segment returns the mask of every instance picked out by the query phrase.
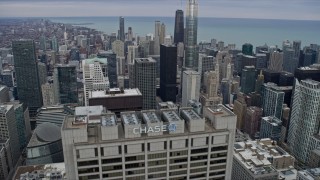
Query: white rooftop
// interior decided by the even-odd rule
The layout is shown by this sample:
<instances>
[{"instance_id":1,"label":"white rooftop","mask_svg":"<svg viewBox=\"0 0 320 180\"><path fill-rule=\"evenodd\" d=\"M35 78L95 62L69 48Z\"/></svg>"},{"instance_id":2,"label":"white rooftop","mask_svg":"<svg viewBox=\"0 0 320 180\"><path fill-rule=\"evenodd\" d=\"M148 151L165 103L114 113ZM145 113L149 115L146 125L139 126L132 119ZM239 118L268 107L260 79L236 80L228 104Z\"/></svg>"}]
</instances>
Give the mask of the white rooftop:
<instances>
[{"instance_id":1,"label":"white rooftop","mask_svg":"<svg viewBox=\"0 0 320 180\"><path fill-rule=\"evenodd\" d=\"M181 120L180 118L174 110L166 110L162 112L165 120L166 120L170 123L171 122L177 121L181 121Z\"/></svg>"},{"instance_id":2,"label":"white rooftop","mask_svg":"<svg viewBox=\"0 0 320 180\"><path fill-rule=\"evenodd\" d=\"M91 116L100 115L102 114L104 109L103 110L103 106L83 106L81 107L76 107L75 110L75 115L78 116L82 116L86 115Z\"/></svg>"},{"instance_id":3,"label":"white rooftop","mask_svg":"<svg viewBox=\"0 0 320 180\"><path fill-rule=\"evenodd\" d=\"M140 123L135 113L136 112L128 112L124 113L121 113L121 116L124 124L127 125L136 125L140 124Z\"/></svg>"},{"instance_id":4,"label":"white rooftop","mask_svg":"<svg viewBox=\"0 0 320 180\"><path fill-rule=\"evenodd\" d=\"M143 119L144 119L147 124L152 123L160 123L161 121L156 114L155 111L144 111L146 112L142 112Z\"/></svg>"},{"instance_id":5,"label":"white rooftop","mask_svg":"<svg viewBox=\"0 0 320 180\"><path fill-rule=\"evenodd\" d=\"M104 114L106 115L102 115L101 118L101 125L104 126L115 126L116 124L116 118L115 114Z\"/></svg>"},{"instance_id":6,"label":"white rooftop","mask_svg":"<svg viewBox=\"0 0 320 180\"><path fill-rule=\"evenodd\" d=\"M89 98L94 98L111 97L128 96L142 95L138 88L130 89L124 89L124 92L122 93L117 93L114 92L118 92L121 90L118 88L114 88L109 90L110 93L108 94L107 95L105 91L92 91L90 95L89 94ZM113 94L111 93L115 93L115 94Z\"/></svg>"},{"instance_id":7,"label":"white rooftop","mask_svg":"<svg viewBox=\"0 0 320 180\"><path fill-rule=\"evenodd\" d=\"M184 114L184 115L188 117L188 120L202 120L202 118L196 113L195 112L193 109L184 109L180 111Z\"/></svg>"}]
</instances>

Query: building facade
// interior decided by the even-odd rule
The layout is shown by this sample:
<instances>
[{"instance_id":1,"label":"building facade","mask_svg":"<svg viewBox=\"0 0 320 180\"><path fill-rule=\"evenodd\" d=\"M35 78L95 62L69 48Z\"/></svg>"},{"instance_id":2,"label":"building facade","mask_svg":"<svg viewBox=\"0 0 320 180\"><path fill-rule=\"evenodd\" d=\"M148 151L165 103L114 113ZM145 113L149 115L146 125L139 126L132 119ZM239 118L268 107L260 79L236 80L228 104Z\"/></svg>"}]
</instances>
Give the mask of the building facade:
<instances>
[{"instance_id":1,"label":"building facade","mask_svg":"<svg viewBox=\"0 0 320 180\"><path fill-rule=\"evenodd\" d=\"M182 107L187 107L188 105L189 100L192 100L199 101L200 93L201 76L199 75L201 74L196 71L183 71L183 77L182 83L183 81L182 88Z\"/></svg>"},{"instance_id":2,"label":"building facade","mask_svg":"<svg viewBox=\"0 0 320 180\"><path fill-rule=\"evenodd\" d=\"M161 179L170 179L174 178L179 179L211 179L231 179L232 152L235 133L235 124L236 118L234 114L222 105L218 110L206 109L206 117L211 120L207 122L198 116L194 111L189 108L181 110L179 114L174 110L168 109L157 112L152 110L137 112L125 112L121 113L121 123L117 124L117 117L113 114L103 114L99 117L91 118L72 116L66 117L62 130L62 135L67 177L70 179L100 179L104 178L113 179L150 179L154 178ZM92 120L100 121L100 124L91 124ZM99 141L93 141L92 137Z\"/></svg>"},{"instance_id":3,"label":"building facade","mask_svg":"<svg viewBox=\"0 0 320 180\"><path fill-rule=\"evenodd\" d=\"M174 42L176 45L180 42L184 43L184 18L183 11L181 10L177 10L175 16L175 20L174 37Z\"/></svg>"}]
</instances>

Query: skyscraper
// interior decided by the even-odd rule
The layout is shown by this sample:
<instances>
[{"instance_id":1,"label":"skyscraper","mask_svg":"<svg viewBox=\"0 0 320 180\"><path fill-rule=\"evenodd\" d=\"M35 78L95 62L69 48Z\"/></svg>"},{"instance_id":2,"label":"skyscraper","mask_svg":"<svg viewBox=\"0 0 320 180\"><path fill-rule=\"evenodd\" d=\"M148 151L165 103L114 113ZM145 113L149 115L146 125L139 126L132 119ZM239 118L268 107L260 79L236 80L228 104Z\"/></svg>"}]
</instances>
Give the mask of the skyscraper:
<instances>
[{"instance_id":1,"label":"skyscraper","mask_svg":"<svg viewBox=\"0 0 320 180\"><path fill-rule=\"evenodd\" d=\"M63 104L76 103L78 102L78 98L77 79L77 75L76 66L67 65L63 65L59 64L58 66L57 64L54 70L54 81L55 93L59 103Z\"/></svg>"},{"instance_id":2,"label":"skyscraper","mask_svg":"<svg viewBox=\"0 0 320 180\"><path fill-rule=\"evenodd\" d=\"M241 92L246 93L244 94L248 94L255 91L255 86L256 72L257 72L254 66L244 66L246 67L242 70L241 83Z\"/></svg>"},{"instance_id":3,"label":"skyscraper","mask_svg":"<svg viewBox=\"0 0 320 180\"><path fill-rule=\"evenodd\" d=\"M133 34L132 27L128 27L128 39L127 37L128 41L132 41L133 39Z\"/></svg>"},{"instance_id":4,"label":"skyscraper","mask_svg":"<svg viewBox=\"0 0 320 180\"><path fill-rule=\"evenodd\" d=\"M45 51L47 47L46 46L46 37L43 35L41 35L40 38L40 49L44 51Z\"/></svg>"},{"instance_id":5,"label":"skyscraper","mask_svg":"<svg viewBox=\"0 0 320 180\"><path fill-rule=\"evenodd\" d=\"M191 71L183 71L183 75L182 80L183 78L182 91L182 107L186 107L188 104L189 100L192 100L199 101L200 91L200 85L201 77L199 72L193 71L189 70Z\"/></svg>"},{"instance_id":6,"label":"skyscraper","mask_svg":"<svg viewBox=\"0 0 320 180\"><path fill-rule=\"evenodd\" d=\"M183 12L182 10L178 10L176 11L175 20L174 37L174 42L176 45L180 42L184 42L184 17Z\"/></svg>"},{"instance_id":7,"label":"skyscraper","mask_svg":"<svg viewBox=\"0 0 320 180\"><path fill-rule=\"evenodd\" d=\"M154 42L154 55L159 55L160 53L160 42L161 26L161 22L159 21L155 21L155 27Z\"/></svg>"},{"instance_id":8,"label":"skyscraper","mask_svg":"<svg viewBox=\"0 0 320 180\"><path fill-rule=\"evenodd\" d=\"M292 108L290 118L291 116L289 127L288 137L287 142L292 152L297 159L303 162L307 162L310 153L312 149L310 148L312 144L311 142L312 136L316 134L319 135L319 128L320 106L320 82L312 80L303 80L299 81L296 79L295 83L295 87L293 97Z\"/></svg>"},{"instance_id":9,"label":"skyscraper","mask_svg":"<svg viewBox=\"0 0 320 180\"><path fill-rule=\"evenodd\" d=\"M246 43L242 45L242 52L245 56L246 55L252 56L253 54L253 45L249 43Z\"/></svg>"},{"instance_id":10,"label":"skyscraper","mask_svg":"<svg viewBox=\"0 0 320 180\"><path fill-rule=\"evenodd\" d=\"M29 107L30 113L32 116L42 105L42 97L40 80L39 75L38 64L35 51L35 46L34 41L30 40L21 40L17 41L12 41L12 48L15 61L14 62L15 69L16 75L17 88L19 100Z\"/></svg>"},{"instance_id":11,"label":"skyscraper","mask_svg":"<svg viewBox=\"0 0 320 180\"><path fill-rule=\"evenodd\" d=\"M53 35L52 40L51 44L52 42L51 46L52 44L52 49L54 52L58 52L59 50L59 46L56 36L54 36Z\"/></svg>"},{"instance_id":12,"label":"skyscraper","mask_svg":"<svg viewBox=\"0 0 320 180\"><path fill-rule=\"evenodd\" d=\"M187 10L186 17L186 30L185 49L185 58L184 67L197 69L198 68L198 64L197 53L198 55L197 48L197 38L198 18L198 0L188 0Z\"/></svg>"},{"instance_id":13,"label":"skyscraper","mask_svg":"<svg viewBox=\"0 0 320 180\"><path fill-rule=\"evenodd\" d=\"M275 51L271 53L270 59L270 63L268 69L278 72L281 72L283 69L283 52L277 51Z\"/></svg>"},{"instance_id":14,"label":"skyscraper","mask_svg":"<svg viewBox=\"0 0 320 180\"><path fill-rule=\"evenodd\" d=\"M283 118L282 117L282 105L283 107L285 93L279 89L277 85L273 83L265 83L263 86L262 90L262 94L263 100L262 107L264 111L264 116L274 116L279 119Z\"/></svg>"},{"instance_id":15,"label":"skyscraper","mask_svg":"<svg viewBox=\"0 0 320 180\"><path fill-rule=\"evenodd\" d=\"M120 16L122 17L119 17L119 40L123 41L124 43L125 39L124 27L125 29L124 24L124 17Z\"/></svg>"},{"instance_id":16,"label":"skyscraper","mask_svg":"<svg viewBox=\"0 0 320 180\"><path fill-rule=\"evenodd\" d=\"M109 79L110 87L110 88L114 88L118 87L117 82L118 84L117 67L117 61L116 54L114 52L110 51L104 51L106 52L101 52L96 56L99 58L107 58L107 75Z\"/></svg>"},{"instance_id":17,"label":"skyscraper","mask_svg":"<svg viewBox=\"0 0 320 180\"><path fill-rule=\"evenodd\" d=\"M160 96L163 101L171 101L175 102L176 100L176 86L177 66L177 48L176 46L166 45L161 45L160 50Z\"/></svg>"},{"instance_id":18,"label":"skyscraper","mask_svg":"<svg viewBox=\"0 0 320 180\"><path fill-rule=\"evenodd\" d=\"M156 62L154 59L150 58L136 58L134 64L135 82L135 86L139 89L142 94L143 98L143 109L155 109L156 107Z\"/></svg>"}]
</instances>

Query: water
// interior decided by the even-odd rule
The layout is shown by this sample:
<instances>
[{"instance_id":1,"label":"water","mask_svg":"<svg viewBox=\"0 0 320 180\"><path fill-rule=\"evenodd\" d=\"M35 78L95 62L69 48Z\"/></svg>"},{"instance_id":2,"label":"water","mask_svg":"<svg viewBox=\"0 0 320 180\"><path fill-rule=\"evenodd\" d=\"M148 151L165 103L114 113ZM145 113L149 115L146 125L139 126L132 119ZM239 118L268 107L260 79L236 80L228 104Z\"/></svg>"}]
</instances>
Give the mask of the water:
<instances>
[{"instance_id":1,"label":"water","mask_svg":"<svg viewBox=\"0 0 320 180\"><path fill-rule=\"evenodd\" d=\"M320 44L320 21L288 20L277 20L255 19L243 19L221 18L204 18L200 17L198 21L198 42L203 41L210 42L210 39L214 38L225 42L225 46L229 43L234 43L239 49L242 44L249 42L255 46L264 45L265 43L269 45L277 45L281 47L284 40L301 40L303 46L311 44ZM47 18L54 22L69 23L93 23L84 26L102 31L108 34L118 31L119 25L119 17L55 17L53 18ZM133 32L139 36L143 36L149 33L154 33L154 23L157 19L166 24L167 34L173 35L174 29L174 17L125 17L125 31L129 27L133 27Z\"/></svg>"}]
</instances>

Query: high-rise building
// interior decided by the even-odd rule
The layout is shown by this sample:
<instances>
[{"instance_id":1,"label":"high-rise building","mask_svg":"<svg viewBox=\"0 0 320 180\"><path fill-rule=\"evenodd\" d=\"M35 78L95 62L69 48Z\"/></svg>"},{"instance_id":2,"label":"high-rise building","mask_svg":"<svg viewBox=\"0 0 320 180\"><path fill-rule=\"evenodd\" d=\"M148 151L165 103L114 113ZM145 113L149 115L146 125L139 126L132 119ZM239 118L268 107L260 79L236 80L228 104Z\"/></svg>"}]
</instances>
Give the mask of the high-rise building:
<instances>
[{"instance_id":1,"label":"high-rise building","mask_svg":"<svg viewBox=\"0 0 320 180\"><path fill-rule=\"evenodd\" d=\"M246 43L242 45L242 52L245 56L246 55L252 56L253 54L253 45L249 43Z\"/></svg>"},{"instance_id":2,"label":"high-rise building","mask_svg":"<svg viewBox=\"0 0 320 180\"><path fill-rule=\"evenodd\" d=\"M295 78L297 78L299 81L307 79L311 79L317 81L319 81L320 83L320 64L316 64L306 67L301 67L297 69L296 70L294 74Z\"/></svg>"},{"instance_id":3,"label":"high-rise building","mask_svg":"<svg viewBox=\"0 0 320 180\"><path fill-rule=\"evenodd\" d=\"M117 40L113 42L112 45L112 51L119 57L125 57L124 48L124 44L121 40Z\"/></svg>"},{"instance_id":4,"label":"high-rise building","mask_svg":"<svg viewBox=\"0 0 320 180\"><path fill-rule=\"evenodd\" d=\"M55 66L54 73L54 81L55 95L57 99L60 104L65 104L78 103L78 96L77 79L77 75L76 66L59 64Z\"/></svg>"},{"instance_id":5,"label":"high-rise building","mask_svg":"<svg viewBox=\"0 0 320 180\"><path fill-rule=\"evenodd\" d=\"M91 91L98 90L105 90L109 88L110 87L109 82L109 80L107 74L107 59L105 58L94 58L92 59L87 59L82 61L83 76L84 84L85 103L86 107L89 103L89 95Z\"/></svg>"},{"instance_id":6,"label":"high-rise building","mask_svg":"<svg viewBox=\"0 0 320 180\"><path fill-rule=\"evenodd\" d=\"M189 70L187 71L183 71L182 79L183 84L182 85L182 107L187 107L188 105L189 100L192 100L199 101L200 91L201 78L200 73L199 73L196 71Z\"/></svg>"},{"instance_id":7,"label":"high-rise building","mask_svg":"<svg viewBox=\"0 0 320 180\"><path fill-rule=\"evenodd\" d=\"M264 111L264 116L274 116L281 120L282 117L282 105L283 107L285 93L279 89L277 85L273 83L265 83L262 88L262 94L263 100L262 107Z\"/></svg>"},{"instance_id":8,"label":"high-rise building","mask_svg":"<svg viewBox=\"0 0 320 180\"><path fill-rule=\"evenodd\" d=\"M150 58L136 58L135 61L134 65L135 83L135 87L139 89L143 97L143 109L155 109L156 107L156 62L154 59Z\"/></svg>"},{"instance_id":9,"label":"high-rise building","mask_svg":"<svg viewBox=\"0 0 320 180\"><path fill-rule=\"evenodd\" d=\"M42 34L40 37L40 49L44 51L47 49L46 39L45 35Z\"/></svg>"},{"instance_id":10,"label":"high-rise building","mask_svg":"<svg viewBox=\"0 0 320 180\"><path fill-rule=\"evenodd\" d=\"M159 114L152 110L146 110L139 112L121 112L121 123L118 123L115 114L109 113L94 116L89 119L87 115L83 116L67 116L62 127L62 137L64 156L66 167L66 172L68 179L102 179L106 178L137 179L150 179L154 178L169 179L174 178L189 179L231 179L231 172L233 149L233 145L235 137L235 124L236 118L234 114L224 106L219 106L218 110L210 108L206 108L205 116L208 121L200 117L190 108L182 108L179 114L174 109L168 109L160 110ZM91 166L94 170L90 173L83 169L87 166ZM95 138L100 137L99 141L91 141L90 137ZM90 124L93 120L100 123ZM109 170L104 171L105 167ZM137 118L141 116L141 120Z\"/></svg>"},{"instance_id":11,"label":"high-rise building","mask_svg":"<svg viewBox=\"0 0 320 180\"><path fill-rule=\"evenodd\" d=\"M241 92L248 94L255 91L255 82L257 71L254 66L244 66L246 67L242 70L241 81Z\"/></svg>"},{"instance_id":12,"label":"high-rise building","mask_svg":"<svg viewBox=\"0 0 320 180\"><path fill-rule=\"evenodd\" d=\"M35 46L34 41L30 40L21 40L17 41L12 41L12 48L15 61L14 62L16 77L17 88L19 100L25 104L29 109L32 116L42 105L42 100L41 87L39 75L38 64L36 55L35 50Z\"/></svg>"},{"instance_id":13,"label":"high-rise building","mask_svg":"<svg viewBox=\"0 0 320 180\"><path fill-rule=\"evenodd\" d=\"M283 69L283 52L277 51L275 51L271 53L270 59L270 63L268 69L278 72L281 72Z\"/></svg>"},{"instance_id":14,"label":"high-rise building","mask_svg":"<svg viewBox=\"0 0 320 180\"><path fill-rule=\"evenodd\" d=\"M117 67L117 61L116 54L112 51L104 51L102 52L98 52L100 53L96 56L99 58L107 58L107 75L109 80L110 86L110 88L114 88L118 87L117 82L118 84Z\"/></svg>"},{"instance_id":15,"label":"high-rise building","mask_svg":"<svg viewBox=\"0 0 320 180\"><path fill-rule=\"evenodd\" d=\"M125 40L125 34L124 30L125 28L124 21L124 17L120 16L122 17L119 17L119 33L118 37L119 35L119 41L120 39L123 43Z\"/></svg>"},{"instance_id":16,"label":"high-rise building","mask_svg":"<svg viewBox=\"0 0 320 180\"><path fill-rule=\"evenodd\" d=\"M274 70L264 69L263 72L264 78L264 82L266 83L271 82L277 84L279 84L280 72L272 71Z\"/></svg>"},{"instance_id":17,"label":"high-rise building","mask_svg":"<svg viewBox=\"0 0 320 180\"><path fill-rule=\"evenodd\" d=\"M177 10L175 16L175 20L174 37L174 42L176 45L180 42L184 43L184 18L183 11L181 10Z\"/></svg>"},{"instance_id":18,"label":"high-rise building","mask_svg":"<svg viewBox=\"0 0 320 180\"><path fill-rule=\"evenodd\" d=\"M287 72L281 72L279 79L279 84L277 85L282 86L293 86L294 82L294 74Z\"/></svg>"},{"instance_id":19,"label":"high-rise building","mask_svg":"<svg viewBox=\"0 0 320 180\"><path fill-rule=\"evenodd\" d=\"M56 92L55 87L53 83L44 83L46 84L42 84L41 86L43 101L43 106L49 106L57 104L59 101L58 102L58 97L55 96L57 95Z\"/></svg>"},{"instance_id":20,"label":"high-rise building","mask_svg":"<svg viewBox=\"0 0 320 180\"><path fill-rule=\"evenodd\" d=\"M237 118L237 129L243 130L244 128L245 122L244 124L245 118L245 117L247 109L247 104L246 99L247 99L246 95L241 92L240 91L237 95L237 99L235 100L234 105L233 112L236 114Z\"/></svg>"},{"instance_id":21,"label":"high-rise building","mask_svg":"<svg viewBox=\"0 0 320 180\"><path fill-rule=\"evenodd\" d=\"M163 22L160 27L160 34L159 39L160 45L163 44L164 44L166 35L166 26Z\"/></svg>"},{"instance_id":22,"label":"high-rise building","mask_svg":"<svg viewBox=\"0 0 320 180\"><path fill-rule=\"evenodd\" d=\"M160 43L161 27L161 22L159 21L155 21L155 28L154 43L153 45L154 49L153 47L154 52L153 55L159 55L160 53Z\"/></svg>"},{"instance_id":23,"label":"high-rise building","mask_svg":"<svg viewBox=\"0 0 320 180\"><path fill-rule=\"evenodd\" d=\"M260 133L260 137L258 137L262 139L265 138L269 138L276 141L279 141L281 134L282 124L281 120L276 117L272 116L266 116L268 117L263 117L261 120Z\"/></svg>"},{"instance_id":24,"label":"high-rise building","mask_svg":"<svg viewBox=\"0 0 320 180\"><path fill-rule=\"evenodd\" d=\"M56 36L53 36L52 39L52 43L51 41L52 45L51 43L52 49L54 52L58 52L59 48L59 46Z\"/></svg>"},{"instance_id":25,"label":"high-rise building","mask_svg":"<svg viewBox=\"0 0 320 180\"><path fill-rule=\"evenodd\" d=\"M19 159L22 152L20 149L19 137L17 125L18 125L15 116L14 106L12 105L1 105L0 108L0 118L1 128L0 135L0 139L9 139L10 149L12 159L12 163L14 167L15 166Z\"/></svg>"},{"instance_id":26,"label":"high-rise building","mask_svg":"<svg viewBox=\"0 0 320 180\"><path fill-rule=\"evenodd\" d=\"M9 139L0 139L0 161L1 165L0 166L0 179L7 180L9 180L11 175L14 169L12 163L11 155L11 151L10 146Z\"/></svg>"},{"instance_id":27,"label":"high-rise building","mask_svg":"<svg viewBox=\"0 0 320 180\"><path fill-rule=\"evenodd\" d=\"M200 97L200 101L203 107L215 107L219 104L223 104L222 103L223 98L218 95L219 81L219 70L218 66L215 67L217 67L215 71L208 71L204 73L203 83L205 92ZM221 91L222 93L223 89L221 86Z\"/></svg>"},{"instance_id":28,"label":"high-rise building","mask_svg":"<svg viewBox=\"0 0 320 180\"><path fill-rule=\"evenodd\" d=\"M259 69L263 69L267 68L267 58L266 54L261 53L257 53L259 54L256 54L256 59L257 57L256 62L256 68Z\"/></svg>"},{"instance_id":29,"label":"high-rise building","mask_svg":"<svg viewBox=\"0 0 320 180\"><path fill-rule=\"evenodd\" d=\"M203 77L205 72L209 71L213 71L214 69L214 57L212 56L208 56L205 54L199 54L198 72L201 74L201 79L203 82Z\"/></svg>"},{"instance_id":30,"label":"high-rise building","mask_svg":"<svg viewBox=\"0 0 320 180\"><path fill-rule=\"evenodd\" d=\"M303 162L307 162L309 158L309 155L312 149L312 136L315 134L319 134L319 129L320 95L320 82L308 79L299 81L296 78L292 105L291 109L289 130L287 142L294 156L299 160Z\"/></svg>"},{"instance_id":31,"label":"high-rise building","mask_svg":"<svg viewBox=\"0 0 320 180\"><path fill-rule=\"evenodd\" d=\"M244 132L246 132L251 138L256 139L257 139L257 132L259 132L260 128L262 113L263 113L263 109L253 106L249 106L251 107L248 107L246 112L245 119L244 128Z\"/></svg>"},{"instance_id":32,"label":"high-rise building","mask_svg":"<svg viewBox=\"0 0 320 180\"><path fill-rule=\"evenodd\" d=\"M176 80L177 72L177 48L176 46L166 45L161 45L160 50L160 96L163 102L168 101L176 102L177 86Z\"/></svg>"},{"instance_id":33,"label":"high-rise building","mask_svg":"<svg viewBox=\"0 0 320 180\"><path fill-rule=\"evenodd\" d=\"M292 48L294 51L294 55L293 59L295 65L296 63L298 67L299 63L300 55L301 45L301 41L293 41L293 45Z\"/></svg>"},{"instance_id":34,"label":"high-rise building","mask_svg":"<svg viewBox=\"0 0 320 180\"><path fill-rule=\"evenodd\" d=\"M132 64L133 63L135 58L139 58L138 47L139 46L131 45L133 46L128 46L127 62L128 64Z\"/></svg>"},{"instance_id":35,"label":"high-rise building","mask_svg":"<svg viewBox=\"0 0 320 180\"><path fill-rule=\"evenodd\" d=\"M295 69L298 68L299 62L297 61L295 61L294 57L294 53L295 53L293 49L287 48L289 49L284 50L283 53L283 70L291 73L294 73Z\"/></svg>"},{"instance_id":36,"label":"high-rise building","mask_svg":"<svg viewBox=\"0 0 320 180\"><path fill-rule=\"evenodd\" d=\"M134 40L133 39L133 34L132 27L128 27L128 35L126 36L128 36L127 40L130 41Z\"/></svg>"},{"instance_id":37,"label":"high-rise building","mask_svg":"<svg viewBox=\"0 0 320 180\"><path fill-rule=\"evenodd\" d=\"M198 67L198 60L197 55L198 57L197 38L198 18L198 0L188 0L186 16L186 28L185 32L186 37L185 42L185 58L184 67L197 69Z\"/></svg>"}]
</instances>

